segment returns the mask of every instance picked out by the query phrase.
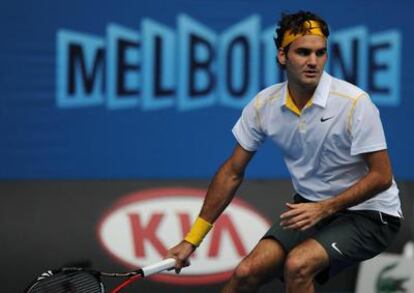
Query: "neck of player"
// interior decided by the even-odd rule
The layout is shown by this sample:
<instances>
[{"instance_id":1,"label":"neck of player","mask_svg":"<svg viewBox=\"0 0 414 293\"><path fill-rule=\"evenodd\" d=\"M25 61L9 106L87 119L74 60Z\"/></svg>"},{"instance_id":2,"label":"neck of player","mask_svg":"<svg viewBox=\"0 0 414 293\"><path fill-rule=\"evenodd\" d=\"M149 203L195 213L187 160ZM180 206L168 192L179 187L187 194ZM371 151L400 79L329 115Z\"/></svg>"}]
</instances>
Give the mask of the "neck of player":
<instances>
[{"instance_id":1,"label":"neck of player","mask_svg":"<svg viewBox=\"0 0 414 293\"><path fill-rule=\"evenodd\" d=\"M289 82L288 87L289 93L293 101L300 111L301 111L312 97L316 88L316 86L312 87L300 86L294 84L296 83L294 83Z\"/></svg>"}]
</instances>

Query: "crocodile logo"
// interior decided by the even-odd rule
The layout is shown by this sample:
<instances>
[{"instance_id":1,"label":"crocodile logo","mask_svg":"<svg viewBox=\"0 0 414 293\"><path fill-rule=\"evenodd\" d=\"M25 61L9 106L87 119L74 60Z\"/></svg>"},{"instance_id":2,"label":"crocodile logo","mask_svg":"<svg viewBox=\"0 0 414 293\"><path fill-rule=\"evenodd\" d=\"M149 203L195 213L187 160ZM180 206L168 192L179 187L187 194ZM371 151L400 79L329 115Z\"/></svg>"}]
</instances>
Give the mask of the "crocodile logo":
<instances>
[{"instance_id":1,"label":"crocodile logo","mask_svg":"<svg viewBox=\"0 0 414 293\"><path fill-rule=\"evenodd\" d=\"M394 262L394 263L388 265L383 268L380 272L377 278L376 283L376 292L379 293L397 293L409 292L404 287L404 283L408 281L411 278L407 276L405 277L399 277L391 276L387 275L387 273L394 269L398 264L398 262Z\"/></svg>"}]
</instances>

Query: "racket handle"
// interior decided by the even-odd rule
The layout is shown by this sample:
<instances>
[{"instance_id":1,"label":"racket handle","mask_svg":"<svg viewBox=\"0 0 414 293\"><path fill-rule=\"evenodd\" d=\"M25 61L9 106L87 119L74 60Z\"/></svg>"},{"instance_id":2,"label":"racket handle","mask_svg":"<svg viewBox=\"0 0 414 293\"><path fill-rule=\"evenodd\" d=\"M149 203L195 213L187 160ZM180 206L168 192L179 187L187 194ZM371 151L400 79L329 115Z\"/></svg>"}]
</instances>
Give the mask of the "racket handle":
<instances>
[{"instance_id":1,"label":"racket handle","mask_svg":"<svg viewBox=\"0 0 414 293\"><path fill-rule=\"evenodd\" d=\"M142 268L143 276L146 277L159 272L169 269L174 267L176 262L174 258L167 258L169 259L164 259L164 260L157 263L146 266Z\"/></svg>"}]
</instances>

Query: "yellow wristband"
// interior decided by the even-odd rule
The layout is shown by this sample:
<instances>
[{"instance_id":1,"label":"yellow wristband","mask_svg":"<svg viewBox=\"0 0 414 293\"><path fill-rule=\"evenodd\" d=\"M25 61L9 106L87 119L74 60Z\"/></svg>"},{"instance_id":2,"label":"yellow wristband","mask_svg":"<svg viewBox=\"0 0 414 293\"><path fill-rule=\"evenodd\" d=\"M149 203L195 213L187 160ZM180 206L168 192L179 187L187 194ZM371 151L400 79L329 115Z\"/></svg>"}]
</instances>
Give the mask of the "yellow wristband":
<instances>
[{"instance_id":1,"label":"yellow wristband","mask_svg":"<svg viewBox=\"0 0 414 293\"><path fill-rule=\"evenodd\" d=\"M190 231L186 236L184 240L196 246L199 246L204 238L213 226L213 225L200 217L198 217L195 221Z\"/></svg>"}]
</instances>

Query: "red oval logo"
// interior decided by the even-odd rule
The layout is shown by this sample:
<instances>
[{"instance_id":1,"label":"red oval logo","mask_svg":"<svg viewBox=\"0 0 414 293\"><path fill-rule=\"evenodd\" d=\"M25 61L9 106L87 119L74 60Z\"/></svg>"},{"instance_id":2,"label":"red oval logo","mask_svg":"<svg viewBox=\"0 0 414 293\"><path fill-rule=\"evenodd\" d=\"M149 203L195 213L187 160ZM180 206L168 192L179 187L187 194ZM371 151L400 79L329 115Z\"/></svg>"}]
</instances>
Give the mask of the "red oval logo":
<instances>
[{"instance_id":1,"label":"red oval logo","mask_svg":"<svg viewBox=\"0 0 414 293\"><path fill-rule=\"evenodd\" d=\"M98 230L98 236L103 247L113 258L129 268L148 265L161 260L169 248L180 242L187 233L199 212L206 192L205 190L188 188L160 188L136 192L121 198L99 223ZM165 272L152 276L153 280L177 284L203 284L221 282L229 278L233 270L238 263L256 244L269 227L269 221L251 206L242 200L235 198L216 222L213 228L190 259L191 266L182 270L179 276L173 272Z\"/></svg>"}]
</instances>

